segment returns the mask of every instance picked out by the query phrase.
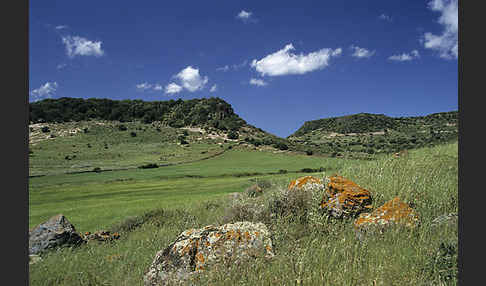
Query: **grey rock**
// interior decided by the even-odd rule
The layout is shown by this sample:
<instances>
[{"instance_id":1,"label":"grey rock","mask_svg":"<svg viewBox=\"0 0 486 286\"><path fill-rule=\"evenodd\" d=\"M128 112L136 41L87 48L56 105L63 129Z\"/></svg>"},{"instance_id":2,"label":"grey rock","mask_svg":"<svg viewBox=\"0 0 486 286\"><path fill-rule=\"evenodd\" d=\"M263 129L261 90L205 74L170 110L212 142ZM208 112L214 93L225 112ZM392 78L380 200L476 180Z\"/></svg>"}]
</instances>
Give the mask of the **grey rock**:
<instances>
[{"instance_id":1,"label":"grey rock","mask_svg":"<svg viewBox=\"0 0 486 286\"><path fill-rule=\"evenodd\" d=\"M84 242L83 238L76 232L74 225L71 224L64 215L60 214L51 218L47 221L35 227L29 231L29 254L39 254L50 249L53 249L62 246L73 246L78 245Z\"/></svg>"},{"instance_id":2,"label":"grey rock","mask_svg":"<svg viewBox=\"0 0 486 286\"><path fill-rule=\"evenodd\" d=\"M146 272L144 278L144 285L148 286L161 285L170 285L188 282L187 280L197 274L208 270L217 264L222 265L228 263L233 265L252 258L272 258L274 255L272 243L268 229L263 223L241 222L219 226L210 225L200 229L189 229L183 232L166 248L156 253L152 263Z\"/></svg>"}]
</instances>

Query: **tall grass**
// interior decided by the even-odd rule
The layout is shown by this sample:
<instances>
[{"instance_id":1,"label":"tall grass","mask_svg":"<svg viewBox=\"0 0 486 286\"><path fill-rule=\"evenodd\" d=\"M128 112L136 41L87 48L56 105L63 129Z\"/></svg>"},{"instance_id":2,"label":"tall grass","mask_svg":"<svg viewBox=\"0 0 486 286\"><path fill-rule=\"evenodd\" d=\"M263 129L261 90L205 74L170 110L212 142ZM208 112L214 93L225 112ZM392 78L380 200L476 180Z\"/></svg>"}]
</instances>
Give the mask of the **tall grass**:
<instances>
[{"instance_id":1,"label":"tall grass","mask_svg":"<svg viewBox=\"0 0 486 286\"><path fill-rule=\"evenodd\" d=\"M457 268L454 249L457 245L457 224L431 225L432 220L440 215L457 211L458 184L457 143L410 151L408 156L397 158L383 157L375 161L345 164L337 173L351 179L372 193L374 208L397 196L411 204L419 214L421 223L417 228L410 230L398 227L392 228L380 235L371 235L362 240L357 239L351 219L339 220L330 219L321 225L312 220L298 219L310 215L312 197L295 198L282 208L292 210L272 216L272 203L281 199L286 187L285 183L277 181L259 197L242 199L250 205L263 203L262 212L268 211L269 217L261 217L272 231L276 256L270 261L256 260L234 267L216 267L197 277L195 285L455 285ZM44 255L43 260L30 266L30 285L142 285L142 277L157 251L166 247L182 230L220 223L236 218L233 209L228 207L235 202L230 197L221 197L208 202L194 203L175 210L161 210L114 225L117 229L122 231L122 239L110 244L90 244L74 249L64 249ZM259 216L250 212L240 216L251 220Z\"/></svg>"}]
</instances>

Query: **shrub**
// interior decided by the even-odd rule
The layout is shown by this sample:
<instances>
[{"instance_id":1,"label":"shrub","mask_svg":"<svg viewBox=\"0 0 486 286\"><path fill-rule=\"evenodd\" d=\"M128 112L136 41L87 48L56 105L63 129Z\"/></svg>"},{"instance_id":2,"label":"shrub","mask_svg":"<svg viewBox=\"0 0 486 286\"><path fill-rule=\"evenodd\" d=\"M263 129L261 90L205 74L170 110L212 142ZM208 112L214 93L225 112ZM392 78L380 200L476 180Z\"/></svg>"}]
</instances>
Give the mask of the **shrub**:
<instances>
[{"instance_id":1,"label":"shrub","mask_svg":"<svg viewBox=\"0 0 486 286\"><path fill-rule=\"evenodd\" d=\"M127 129L127 127L125 125L121 124L122 125L118 125L118 129L121 131L126 131Z\"/></svg>"},{"instance_id":2,"label":"shrub","mask_svg":"<svg viewBox=\"0 0 486 286\"><path fill-rule=\"evenodd\" d=\"M155 163L150 163L137 167L143 169L154 168L158 168L159 166Z\"/></svg>"},{"instance_id":3,"label":"shrub","mask_svg":"<svg viewBox=\"0 0 486 286\"><path fill-rule=\"evenodd\" d=\"M232 130L228 133L228 136L227 134L228 139L238 139L239 136L238 133Z\"/></svg>"},{"instance_id":4,"label":"shrub","mask_svg":"<svg viewBox=\"0 0 486 286\"><path fill-rule=\"evenodd\" d=\"M284 143L282 142L278 142L274 144L274 147L280 150L288 150L288 146Z\"/></svg>"},{"instance_id":5,"label":"shrub","mask_svg":"<svg viewBox=\"0 0 486 286\"><path fill-rule=\"evenodd\" d=\"M101 171L101 168L100 167L96 167L91 171L98 173L102 172Z\"/></svg>"},{"instance_id":6,"label":"shrub","mask_svg":"<svg viewBox=\"0 0 486 286\"><path fill-rule=\"evenodd\" d=\"M43 126L41 129L41 130L43 133L47 133L51 131L50 130L48 126Z\"/></svg>"},{"instance_id":7,"label":"shrub","mask_svg":"<svg viewBox=\"0 0 486 286\"><path fill-rule=\"evenodd\" d=\"M136 137L137 136L136 132L131 131L133 132L130 133L131 137Z\"/></svg>"},{"instance_id":8,"label":"shrub","mask_svg":"<svg viewBox=\"0 0 486 286\"><path fill-rule=\"evenodd\" d=\"M306 154L310 156L313 155L313 151L312 150L308 150L307 149Z\"/></svg>"},{"instance_id":9,"label":"shrub","mask_svg":"<svg viewBox=\"0 0 486 286\"><path fill-rule=\"evenodd\" d=\"M325 170L324 166L319 168L304 168L300 170L300 172L307 173L324 172Z\"/></svg>"},{"instance_id":10,"label":"shrub","mask_svg":"<svg viewBox=\"0 0 486 286\"><path fill-rule=\"evenodd\" d=\"M277 172L280 174L284 174L288 173L288 171L284 169L281 169Z\"/></svg>"}]
</instances>

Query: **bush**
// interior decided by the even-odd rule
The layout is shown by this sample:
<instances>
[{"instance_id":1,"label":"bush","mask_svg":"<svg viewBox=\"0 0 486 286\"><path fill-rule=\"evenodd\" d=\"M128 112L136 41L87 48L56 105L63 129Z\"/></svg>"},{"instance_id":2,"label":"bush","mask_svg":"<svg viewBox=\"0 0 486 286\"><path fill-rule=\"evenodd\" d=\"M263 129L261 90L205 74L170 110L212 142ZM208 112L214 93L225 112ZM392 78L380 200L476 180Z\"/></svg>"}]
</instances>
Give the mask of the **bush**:
<instances>
[{"instance_id":1,"label":"bush","mask_svg":"<svg viewBox=\"0 0 486 286\"><path fill-rule=\"evenodd\" d=\"M306 154L310 156L313 155L313 151L312 150L308 150L307 149Z\"/></svg>"},{"instance_id":2,"label":"bush","mask_svg":"<svg viewBox=\"0 0 486 286\"><path fill-rule=\"evenodd\" d=\"M239 137L238 133L232 130L228 133L227 138L230 139L238 139Z\"/></svg>"},{"instance_id":3,"label":"bush","mask_svg":"<svg viewBox=\"0 0 486 286\"><path fill-rule=\"evenodd\" d=\"M280 150L288 150L288 146L284 143L282 142L278 142L274 144L274 147Z\"/></svg>"},{"instance_id":4,"label":"bush","mask_svg":"<svg viewBox=\"0 0 486 286\"><path fill-rule=\"evenodd\" d=\"M137 136L136 132L131 131L133 132L130 133L131 137L136 137Z\"/></svg>"},{"instance_id":5,"label":"bush","mask_svg":"<svg viewBox=\"0 0 486 286\"><path fill-rule=\"evenodd\" d=\"M121 131L126 131L127 129L127 127L125 125L121 124L122 125L118 125L118 129Z\"/></svg>"},{"instance_id":6,"label":"bush","mask_svg":"<svg viewBox=\"0 0 486 286\"><path fill-rule=\"evenodd\" d=\"M41 130L43 133L47 133L51 131L50 130L48 126L43 126L41 129Z\"/></svg>"},{"instance_id":7,"label":"bush","mask_svg":"<svg viewBox=\"0 0 486 286\"><path fill-rule=\"evenodd\" d=\"M284 169L281 169L277 172L280 174L284 174L288 173L288 171Z\"/></svg>"},{"instance_id":8,"label":"bush","mask_svg":"<svg viewBox=\"0 0 486 286\"><path fill-rule=\"evenodd\" d=\"M101 171L101 168L100 167L96 167L91 171L98 173L102 172Z\"/></svg>"},{"instance_id":9,"label":"bush","mask_svg":"<svg viewBox=\"0 0 486 286\"><path fill-rule=\"evenodd\" d=\"M159 166L155 163L150 163L137 167L143 169L154 168L158 168Z\"/></svg>"}]
</instances>

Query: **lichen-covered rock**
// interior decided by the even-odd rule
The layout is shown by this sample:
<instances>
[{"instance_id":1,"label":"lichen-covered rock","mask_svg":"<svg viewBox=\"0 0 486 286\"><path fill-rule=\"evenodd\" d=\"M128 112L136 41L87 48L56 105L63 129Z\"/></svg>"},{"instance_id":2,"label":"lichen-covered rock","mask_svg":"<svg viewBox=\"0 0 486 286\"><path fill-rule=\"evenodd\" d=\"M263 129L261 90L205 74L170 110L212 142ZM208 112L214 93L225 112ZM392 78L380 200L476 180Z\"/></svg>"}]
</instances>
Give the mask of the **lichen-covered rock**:
<instances>
[{"instance_id":1,"label":"lichen-covered rock","mask_svg":"<svg viewBox=\"0 0 486 286\"><path fill-rule=\"evenodd\" d=\"M29 254L38 254L46 250L62 246L72 246L81 244L84 241L80 235L76 232L74 225L71 224L64 215L60 214L51 218L47 221L33 228L29 233Z\"/></svg>"},{"instance_id":2,"label":"lichen-covered rock","mask_svg":"<svg viewBox=\"0 0 486 286\"><path fill-rule=\"evenodd\" d=\"M375 210L371 213L363 213L355 220L354 224L355 228L363 233L369 230L377 230L381 232L388 227L394 225L402 225L411 228L416 226L419 218L416 212L406 203L402 201L397 197L396 197Z\"/></svg>"},{"instance_id":3,"label":"lichen-covered rock","mask_svg":"<svg viewBox=\"0 0 486 286\"><path fill-rule=\"evenodd\" d=\"M322 187L324 187L321 179L311 176L304 176L306 177L301 177L297 179L291 181L288 186L288 190L297 189L304 189L304 190L317 187L317 188Z\"/></svg>"},{"instance_id":4,"label":"lichen-covered rock","mask_svg":"<svg viewBox=\"0 0 486 286\"><path fill-rule=\"evenodd\" d=\"M329 179L324 197L323 198L320 205L321 208L327 210L329 214L336 218L353 216L353 217L365 211L370 211L372 207L372 200L371 193L350 180L338 175L332 175Z\"/></svg>"},{"instance_id":5,"label":"lichen-covered rock","mask_svg":"<svg viewBox=\"0 0 486 286\"><path fill-rule=\"evenodd\" d=\"M226 224L219 227L210 225L200 229L190 229L183 232L177 237L175 241L163 250L158 252L144 277L144 285L166 285L172 282L180 282L185 280L195 273L209 269L212 265L228 263L234 264L250 258L262 257L269 258L274 256L272 243L268 229L263 223L241 222L237 222L233 224Z\"/></svg>"},{"instance_id":6,"label":"lichen-covered rock","mask_svg":"<svg viewBox=\"0 0 486 286\"><path fill-rule=\"evenodd\" d=\"M110 231L106 231L100 230L101 231L97 231L94 233L86 232L83 238L84 240L88 242L91 241L112 241L120 238L120 234L118 232L110 233Z\"/></svg>"}]
</instances>

